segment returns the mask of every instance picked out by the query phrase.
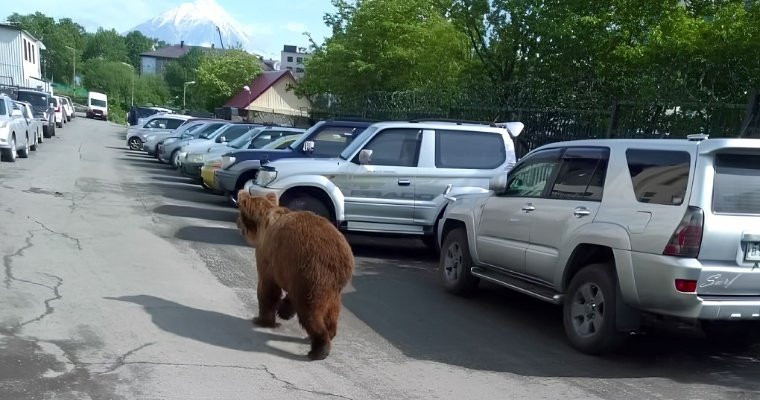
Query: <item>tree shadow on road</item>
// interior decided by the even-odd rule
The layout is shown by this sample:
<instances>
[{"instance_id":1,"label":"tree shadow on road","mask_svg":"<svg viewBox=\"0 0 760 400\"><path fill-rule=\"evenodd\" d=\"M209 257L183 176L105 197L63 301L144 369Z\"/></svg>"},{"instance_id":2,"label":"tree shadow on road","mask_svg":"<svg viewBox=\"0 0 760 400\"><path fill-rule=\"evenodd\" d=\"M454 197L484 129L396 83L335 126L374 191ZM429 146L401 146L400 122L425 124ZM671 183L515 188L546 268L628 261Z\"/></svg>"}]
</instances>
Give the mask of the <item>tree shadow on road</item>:
<instances>
[{"instance_id":1,"label":"tree shadow on road","mask_svg":"<svg viewBox=\"0 0 760 400\"><path fill-rule=\"evenodd\" d=\"M619 354L607 357L591 357L575 351L566 343L560 308L502 288L482 283L477 296L467 299L446 294L438 283L438 268L425 270L389 268L386 261L366 260L356 271L352 281L355 291L344 293L343 305L371 328L410 357L474 369L538 377L618 378L658 377L689 383L728 385L749 390L760 390L760 359L758 350L740 356L724 354L710 348L698 333L661 329L633 338Z\"/></svg>"},{"instance_id":2,"label":"tree shadow on road","mask_svg":"<svg viewBox=\"0 0 760 400\"><path fill-rule=\"evenodd\" d=\"M195 226L184 226L175 233L175 238L188 241L192 241L202 243L240 246L249 247L237 229L213 227Z\"/></svg>"},{"instance_id":3,"label":"tree shadow on road","mask_svg":"<svg viewBox=\"0 0 760 400\"><path fill-rule=\"evenodd\" d=\"M179 217L192 218L234 223L238 216L237 210L221 209L214 209L179 205L178 205L161 205L153 209L153 212L162 215Z\"/></svg>"},{"instance_id":4,"label":"tree shadow on road","mask_svg":"<svg viewBox=\"0 0 760 400\"><path fill-rule=\"evenodd\" d=\"M149 295L133 295L135 296L105 297L105 299L131 303L139 305L150 315L153 323L162 330L182 337L215 346L239 351L268 353L288 359L299 361L307 360L306 352L302 355L288 352L268 345L267 341L282 341L305 344L309 343L305 338L296 337L256 330L249 319L242 318L217 312L195 308L162 298Z\"/></svg>"}]
</instances>

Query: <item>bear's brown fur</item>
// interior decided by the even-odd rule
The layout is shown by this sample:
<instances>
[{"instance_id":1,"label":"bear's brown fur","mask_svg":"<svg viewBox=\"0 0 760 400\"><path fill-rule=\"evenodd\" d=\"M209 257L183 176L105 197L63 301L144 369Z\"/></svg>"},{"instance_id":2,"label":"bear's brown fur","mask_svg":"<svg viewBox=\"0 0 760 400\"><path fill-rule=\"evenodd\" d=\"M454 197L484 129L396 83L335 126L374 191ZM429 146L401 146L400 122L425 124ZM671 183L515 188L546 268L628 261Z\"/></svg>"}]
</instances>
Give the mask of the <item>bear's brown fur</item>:
<instances>
[{"instance_id":1,"label":"bear's brown fur","mask_svg":"<svg viewBox=\"0 0 760 400\"><path fill-rule=\"evenodd\" d=\"M297 315L300 324L307 332L311 341L311 349L307 356L313 360L322 360L330 354L332 340L336 334L341 305L341 292L353 276L354 258L352 250L346 239L330 221L309 211L292 211L279 205L275 194L269 194L265 197L251 195L244 189L238 193L239 215L237 225L249 244L256 247L255 257L257 265L259 314L251 321L256 325L266 327L277 327L276 314L285 320ZM283 290L288 294L282 299Z\"/></svg>"}]
</instances>

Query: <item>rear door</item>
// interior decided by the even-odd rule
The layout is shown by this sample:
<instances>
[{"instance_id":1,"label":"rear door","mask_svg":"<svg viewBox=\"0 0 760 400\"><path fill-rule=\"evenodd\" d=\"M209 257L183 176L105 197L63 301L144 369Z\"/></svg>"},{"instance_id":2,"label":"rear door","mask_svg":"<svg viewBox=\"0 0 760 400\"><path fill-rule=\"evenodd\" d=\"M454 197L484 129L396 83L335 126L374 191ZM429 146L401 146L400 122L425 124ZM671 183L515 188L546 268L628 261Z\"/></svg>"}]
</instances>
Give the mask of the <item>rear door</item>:
<instances>
[{"instance_id":1,"label":"rear door","mask_svg":"<svg viewBox=\"0 0 760 400\"><path fill-rule=\"evenodd\" d=\"M704 224L701 248L698 257L704 267L700 277L698 291L699 295L730 296L760 296L760 145L753 143L754 148L730 148L718 149L713 153L700 156L698 160L697 169L703 177L695 188L701 195L704 215ZM752 139L743 139L748 142Z\"/></svg>"}]
</instances>

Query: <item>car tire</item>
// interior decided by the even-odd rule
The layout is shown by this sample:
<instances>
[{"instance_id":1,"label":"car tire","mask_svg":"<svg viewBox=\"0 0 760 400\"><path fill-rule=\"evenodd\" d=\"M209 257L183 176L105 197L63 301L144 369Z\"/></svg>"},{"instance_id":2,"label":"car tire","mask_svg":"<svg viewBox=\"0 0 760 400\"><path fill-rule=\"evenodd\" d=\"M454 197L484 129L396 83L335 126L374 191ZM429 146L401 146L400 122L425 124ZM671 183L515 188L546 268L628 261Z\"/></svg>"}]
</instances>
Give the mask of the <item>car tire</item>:
<instances>
[{"instance_id":1,"label":"car tire","mask_svg":"<svg viewBox=\"0 0 760 400\"><path fill-rule=\"evenodd\" d=\"M128 140L128 146L130 150L139 150L142 146L142 141L137 137L133 137Z\"/></svg>"},{"instance_id":2,"label":"car tire","mask_svg":"<svg viewBox=\"0 0 760 400\"><path fill-rule=\"evenodd\" d=\"M21 158L29 158L30 148L28 137L27 138L24 148L18 152L18 156Z\"/></svg>"},{"instance_id":3,"label":"car tire","mask_svg":"<svg viewBox=\"0 0 760 400\"><path fill-rule=\"evenodd\" d=\"M465 228L460 227L453 230L448 233L445 238L440 252L439 265L440 280L445 290L450 293L460 296L470 296L476 291L481 280L470 272L473 265Z\"/></svg>"},{"instance_id":4,"label":"car tire","mask_svg":"<svg viewBox=\"0 0 760 400\"><path fill-rule=\"evenodd\" d=\"M323 217L332 222L331 214L329 209L319 198L304 194L300 194L287 198L281 205L293 211L309 211L315 214Z\"/></svg>"},{"instance_id":5,"label":"car tire","mask_svg":"<svg viewBox=\"0 0 760 400\"><path fill-rule=\"evenodd\" d=\"M625 338L625 334L616 330L616 304L618 300L616 290L616 282L609 265L605 264L591 264L582 268L572 279L568 287L566 298L563 305L563 323L566 335L572 347L584 353L592 355L600 355L614 351L621 346Z\"/></svg>"},{"instance_id":6,"label":"car tire","mask_svg":"<svg viewBox=\"0 0 760 400\"><path fill-rule=\"evenodd\" d=\"M17 158L16 143L15 138L14 136L11 140L10 149L3 149L2 152L2 160L8 162L15 162Z\"/></svg>"},{"instance_id":7,"label":"car tire","mask_svg":"<svg viewBox=\"0 0 760 400\"><path fill-rule=\"evenodd\" d=\"M173 169L177 169L178 168L179 154L179 149L176 149L171 153L170 158L170 164Z\"/></svg>"},{"instance_id":8,"label":"car tire","mask_svg":"<svg viewBox=\"0 0 760 400\"><path fill-rule=\"evenodd\" d=\"M37 149L38 137L35 135L32 141L33 144L29 146L29 150L34 151L38 150Z\"/></svg>"}]
</instances>

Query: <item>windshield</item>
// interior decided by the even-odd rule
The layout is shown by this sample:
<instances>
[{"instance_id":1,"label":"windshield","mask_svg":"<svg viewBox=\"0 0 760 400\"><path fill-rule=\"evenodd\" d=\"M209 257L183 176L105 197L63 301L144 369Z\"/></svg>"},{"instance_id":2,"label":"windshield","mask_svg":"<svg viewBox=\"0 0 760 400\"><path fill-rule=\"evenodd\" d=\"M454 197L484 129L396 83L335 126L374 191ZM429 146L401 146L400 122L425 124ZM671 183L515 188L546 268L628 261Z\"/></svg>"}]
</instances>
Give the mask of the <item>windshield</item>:
<instances>
[{"instance_id":1,"label":"windshield","mask_svg":"<svg viewBox=\"0 0 760 400\"><path fill-rule=\"evenodd\" d=\"M4 101L0 101L0 115L7 115L7 113L6 106Z\"/></svg>"},{"instance_id":2,"label":"windshield","mask_svg":"<svg viewBox=\"0 0 760 400\"><path fill-rule=\"evenodd\" d=\"M213 123L208 125L197 133L199 133L198 138L203 139L209 139L214 136L216 132L221 131L225 128L231 124L225 123Z\"/></svg>"},{"instance_id":3,"label":"windshield","mask_svg":"<svg viewBox=\"0 0 760 400\"><path fill-rule=\"evenodd\" d=\"M362 131L358 128L351 140L350 144L340 153L340 157L345 160L348 160L351 155L362 145L365 140L362 139L372 135L378 129L373 126L367 128ZM315 151L317 146L315 143Z\"/></svg>"},{"instance_id":4,"label":"windshield","mask_svg":"<svg viewBox=\"0 0 760 400\"><path fill-rule=\"evenodd\" d=\"M19 91L18 94L18 101L24 101L28 102L34 106L45 107L49 107L48 99L47 95L42 93L29 92Z\"/></svg>"},{"instance_id":5,"label":"windshield","mask_svg":"<svg viewBox=\"0 0 760 400\"><path fill-rule=\"evenodd\" d=\"M106 101L97 99L90 99L90 104L91 106L102 107L106 107Z\"/></svg>"},{"instance_id":6,"label":"windshield","mask_svg":"<svg viewBox=\"0 0 760 400\"><path fill-rule=\"evenodd\" d=\"M236 125L232 125L221 134L228 142L239 138L248 132L256 127L255 125L241 124L243 125L234 124Z\"/></svg>"},{"instance_id":7,"label":"windshield","mask_svg":"<svg viewBox=\"0 0 760 400\"><path fill-rule=\"evenodd\" d=\"M264 128L254 128L247 132L243 135L236 139L229 142L227 146L237 149L241 149L247 146L251 142L253 137L259 134Z\"/></svg>"}]
</instances>

